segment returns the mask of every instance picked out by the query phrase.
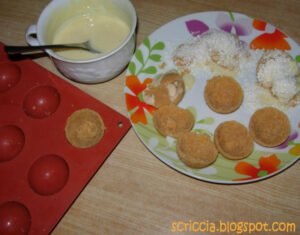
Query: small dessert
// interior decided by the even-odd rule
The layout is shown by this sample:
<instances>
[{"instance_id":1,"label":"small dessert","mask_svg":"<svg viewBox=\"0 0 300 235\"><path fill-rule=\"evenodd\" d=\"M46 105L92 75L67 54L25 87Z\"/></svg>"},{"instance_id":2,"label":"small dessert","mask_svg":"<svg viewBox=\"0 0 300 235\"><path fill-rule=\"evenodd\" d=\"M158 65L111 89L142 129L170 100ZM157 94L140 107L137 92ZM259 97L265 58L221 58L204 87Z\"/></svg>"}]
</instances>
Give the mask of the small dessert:
<instances>
[{"instance_id":1,"label":"small dessert","mask_svg":"<svg viewBox=\"0 0 300 235\"><path fill-rule=\"evenodd\" d=\"M248 130L245 126L238 122L234 121L225 121L218 126L215 131L214 136L214 141L217 148L220 153L225 157L232 160L237 160L242 159L248 157L252 153L254 145L253 140Z\"/></svg>"},{"instance_id":2,"label":"small dessert","mask_svg":"<svg viewBox=\"0 0 300 235\"><path fill-rule=\"evenodd\" d=\"M162 78L160 84L166 87L168 87L167 88L171 103L176 104L178 104L182 99L184 95L185 91L185 85L182 76L177 73L167 73L169 74L165 74Z\"/></svg>"},{"instance_id":3,"label":"small dessert","mask_svg":"<svg viewBox=\"0 0 300 235\"><path fill-rule=\"evenodd\" d=\"M197 37L195 37L189 42L180 45L175 51L173 56L173 60L175 64L181 72L191 72L194 68L201 67L208 65L212 63L231 71L235 70L239 70L239 66L241 58L244 57L246 58L249 54L243 46L241 42L236 35L219 30L211 30Z\"/></svg>"},{"instance_id":4,"label":"small dessert","mask_svg":"<svg viewBox=\"0 0 300 235\"><path fill-rule=\"evenodd\" d=\"M215 112L225 114L230 113L238 109L242 103L243 99L243 91L241 87L238 82L234 79L230 77L221 76L217 76L207 81L204 93L205 100L208 106Z\"/></svg>"},{"instance_id":5,"label":"small dessert","mask_svg":"<svg viewBox=\"0 0 300 235\"><path fill-rule=\"evenodd\" d=\"M159 133L164 136L169 136L174 137L176 138L180 133L185 131L189 131L193 128L195 120L193 114L189 111L185 109L180 108L173 104L163 106L157 109L154 114L153 117L153 122L154 126Z\"/></svg>"},{"instance_id":6,"label":"small dessert","mask_svg":"<svg viewBox=\"0 0 300 235\"><path fill-rule=\"evenodd\" d=\"M204 134L198 134L194 132L185 132L180 134L177 140L176 150L179 157L183 163L192 168L202 168L207 166L213 163L217 159L218 152L214 144L211 140L209 136Z\"/></svg>"},{"instance_id":7,"label":"small dessert","mask_svg":"<svg viewBox=\"0 0 300 235\"><path fill-rule=\"evenodd\" d=\"M149 84L147 88L143 91L143 95L144 101L148 104L150 104L156 107L159 107L173 103L174 104L178 104L182 99L184 95L185 91L185 87L184 82L182 78L179 74L175 73L167 73L161 78L154 81L153 83Z\"/></svg>"},{"instance_id":8,"label":"small dessert","mask_svg":"<svg viewBox=\"0 0 300 235\"><path fill-rule=\"evenodd\" d=\"M257 76L258 83L263 87L270 90L271 94L277 98L282 102L294 106L298 101L300 94L300 71L298 66L296 62L287 52L278 50L273 50L264 52L258 63L256 72Z\"/></svg>"},{"instance_id":9,"label":"small dessert","mask_svg":"<svg viewBox=\"0 0 300 235\"><path fill-rule=\"evenodd\" d=\"M67 139L70 144L78 148L88 148L93 146L97 144L102 139L105 129L104 124L102 119L98 113L90 109L82 109L74 112L67 120L65 128L65 134Z\"/></svg>"},{"instance_id":10,"label":"small dessert","mask_svg":"<svg viewBox=\"0 0 300 235\"><path fill-rule=\"evenodd\" d=\"M253 114L250 120L249 127L250 133L253 137L256 143L266 147L274 147L279 145L283 143L288 137L291 129L289 120L287 116L281 111L275 108L271 107L267 107L258 110Z\"/></svg>"}]
</instances>

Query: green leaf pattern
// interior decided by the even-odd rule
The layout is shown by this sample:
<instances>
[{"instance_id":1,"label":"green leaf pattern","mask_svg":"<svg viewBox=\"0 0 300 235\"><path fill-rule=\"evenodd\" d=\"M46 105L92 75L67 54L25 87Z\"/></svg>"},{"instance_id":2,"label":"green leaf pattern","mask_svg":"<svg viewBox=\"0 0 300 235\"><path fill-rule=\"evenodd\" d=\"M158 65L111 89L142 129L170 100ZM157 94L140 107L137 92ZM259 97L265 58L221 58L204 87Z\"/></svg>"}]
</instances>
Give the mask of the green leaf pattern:
<instances>
[{"instance_id":1,"label":"green leaf pattern","mask_svg":"<svg viewBox=\"0 0 300 235\"><path fill-rule=\"evenodd\" d=\"M136 72L136 66L134 62L130 62L128 66L128 71L129 69L130 74L135 74Z\"/></svg>"},{"instance_id":2,"label":"green leaf pattern","mask_svg":"<svg viewBox=\"0 0 300 235\"><path fill-rule=\"evenodd\" d=\"M140 49L137 49L135 55L136 59L142 64L144 64L144 60L142 52Z\"/></svg>"},{"instance_id":3,"label":"green leaf pattern","mask_svg":"<svg viewBox=\"0 0 300 235\"><path fill-rule=\"evenodd\" d=\"M128 70L132 75L148 74L152 75L157 73L157 69L156 66L152 65L148 65L150 61L156 63L162 62L161 61L161 55L156 52L158 52L164 50L165 46L164 42L160 41L156 42L152 47L149 38L146 38L143 42L141 48L137 49L134 56L134 60L129 63ZM136 69L139 68L138 70Z\"/></svg>"}]
</instances>

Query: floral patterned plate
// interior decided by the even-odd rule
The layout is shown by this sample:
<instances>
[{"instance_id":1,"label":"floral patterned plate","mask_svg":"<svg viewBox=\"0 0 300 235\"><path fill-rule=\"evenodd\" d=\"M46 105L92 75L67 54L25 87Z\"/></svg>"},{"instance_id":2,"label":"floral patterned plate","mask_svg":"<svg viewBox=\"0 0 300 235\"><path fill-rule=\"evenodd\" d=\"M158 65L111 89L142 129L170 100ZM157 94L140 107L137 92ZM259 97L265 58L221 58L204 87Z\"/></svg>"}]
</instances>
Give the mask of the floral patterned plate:
<instances>
[{"instance_id":1,"label":"floral patterned plate","mask_svg":"<svg viewBox=\"0 0 300 235\"><path fill-rule=\"evenodd\" d=\"M174 20L159 28L147 38L143 42L137 50L130 63L127 70L124 90L128 114L134 129L141 140L150 151L158 158L169 166L186 175L202 180L215 183L232 184L237 184L253 182L270 177L286 169L297 161L300 155L300 105L286 111L289 117L292 128L291 134L286 142L275 148L265 148L255 144L255 150L248 158L237 161L228 160L220 155L212 165L202 169L192 169L183 164L179 159L176 153L176 143L174 139L162 137L153 127L152 116L156 108L144 102L141 93L151 81L169 70L173 69L169 60L171 52L177 46L195 36L200 35L210 29L219 29L236 34L253 53L258 53L265 49L275 49L286 50L300 64L300 48L297 43L275 27L263 21L251 18L242 14L229 12L205 12L188 15ZM195 116L196 122L193 131L204 133L211 135L218 124L227 120L236 120L248 126L249 119L255 109L245 102L238 110L231 114L223 115L217 114L210 110L205 103L203 96L203 90L207 80L211 76L206 72L200 73L192 79L186 81L187 91L179 106L191 110ZM248 79L255 85L255 68L249 70ZM240 82L243 88L248 85L241 78Z\"/></svg>"}]
</instances>

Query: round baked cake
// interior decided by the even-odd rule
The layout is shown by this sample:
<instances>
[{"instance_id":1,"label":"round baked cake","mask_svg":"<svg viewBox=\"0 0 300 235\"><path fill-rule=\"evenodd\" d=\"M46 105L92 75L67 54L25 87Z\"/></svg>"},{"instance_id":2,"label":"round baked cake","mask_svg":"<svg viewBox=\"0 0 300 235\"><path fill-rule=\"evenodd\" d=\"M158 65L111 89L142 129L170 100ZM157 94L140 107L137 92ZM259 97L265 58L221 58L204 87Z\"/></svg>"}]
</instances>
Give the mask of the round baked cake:
<instances>
[{"instance_id":1,"label":"round baked cake","mask_svg":"<svg viewBox=\"0 0 300 235\"><path fill-rule=\"evenodd\" d=\"M253 140L247 128L242 124L236 121L225 121L219 125L216 129L214 133L214 141L217 148L220 153L225 157L232 160L237 160L245 158L249 156L253 151L254 145Z\"/></svg>"},{"instance_id":2,"label":"round baked cake","mask_svg":"<svg viewBox=\"0 0 300 235\"><path fill-rule=\"evenodd\" d=\"M180 108L173 104L163 106L158 109L154 112L153 118L153 122L154 126L159 133L164 136L169 136L174 137L176 138L180 133L185 131L189 131L193 128L195 120L193 114L188 110Z\"/></svg>"},{"instance_id":3,"label":"round baked cake","mask_svg":"<svg viewBox=\"0 0 300 235\"><path fill-rule=\"evenodd\" d=\"M202 168L207 166L213 163L217 159L218 152L214 144L211 140L209 136L205 134L200 134L193 132L185 132L180 134L177 140L176 146L176 150L179 157L183 163L190 167L195 168Z\"/></svg>"},{"instance_id":4,"label":"round baked cake","mask_svg":"<svg viewBox=\"0 0 300 235\"><path fill-rule=\"evenodd\" d=\"M286 114L279 110L273 107L268 107L257 110L252 116L249 123L249 127L250 133L253 137L256 143L266 147L274 147L279 145L285 141L288 137L290 133L291 129L289 120Z\"/></svg>"},{"instance_id":5,"label":"round baked cake","mask_svg":"<svg viewBox=\"0 0 300 235\"><path fill-rule=\"evenodd\" d=\"M144 101L148 104L152 105L158 108L162 106L172 104L170 103L177 104L182 100L182 99L185 93L185 87L184 82L182 78L182 76L177 73L167 73L160 78L155 80L147 86L147 87L142 93Z\"/></svg>"},{"instance_id":6,"label":"round baked cake","mask_svg":"<svg viewBox=\"0 0 300 235\"><path fill-rule=\"evenodd\" d=\"M238 82L234 79L230 77L222 76L217 76L207 81L204 92L204 97L207 104L212 110L218 113L225 114L230 113L238 109L242 103L243 99L243 91L241 87Z\"/></svg>"},{"instance_id":7,"label":"round baked cake","mask_svg":"<svg viewBox=\"0 0 300 235\"><path fill-rule=\"evenodd\" d=\"M80 109L71 114L67 121L65 128L65 135L69 143L78 148L88 148L93 146L97 144L102 138L104 134L105 128L103 121L99 114L95 111L90 109Z\"/></svg>"}]
</instances>

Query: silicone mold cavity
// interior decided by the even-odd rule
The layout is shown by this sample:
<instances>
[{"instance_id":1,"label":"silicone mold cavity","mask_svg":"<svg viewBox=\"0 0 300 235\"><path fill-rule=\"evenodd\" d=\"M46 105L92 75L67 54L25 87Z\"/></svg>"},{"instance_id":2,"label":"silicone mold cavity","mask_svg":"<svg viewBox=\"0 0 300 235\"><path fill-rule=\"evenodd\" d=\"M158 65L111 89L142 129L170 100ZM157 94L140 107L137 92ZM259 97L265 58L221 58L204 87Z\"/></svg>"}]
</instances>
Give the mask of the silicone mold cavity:
<instances>
[{"instance_id":1,"label":"silicone mold cavity","mask_svg":"<svg viewBox=\"0 0 300 235\"><path fill-rule=\"evenodd\" d=\"M27 95L24 100L23 106L25 113L29 116L33 118L39 119L48 117L52 115L57 109L59 107L60 101L60 95L56 88L55 88L51 86L38 86L40 87L36 87L30 91Z\"/></svg>"},{"instance_id":2,"label":"silicone mold cavity","mask_svg":"<svg viewBox=\"0 0 300 235\"><path fill-rule=\"evenodd\" d=\"M69 176L69 169L68 165L64 159L59 156L51 154L53 155L46 155L41 157L35 162L34 162L29 171L28 179L31 187L35 192L41 195L51 195L56 193L60 191L66 184L68 180Z\"/></svg>"},{"instance_id":3,"label":"silicone mold cavity","mask_svg":"<svg viewBox=\"0 0 300 235\"><path fill-rule=\"evenodd\" d=\"M10 89L16 85L19 81L21 77L21 70L18 65L15 64L11 62L7 62L5 63L1 63L0 66L0 92L4 92Z\"/></svg>"},{"instance_id":4,"label":"silicone mold cavity","mask_svg":"<svg viewBox=\"0 0 300 235\"><path fill-rule=\"evenodd\" d=\"M10 202L4 202L4 203L0 205L0 234L15 235L24 235L29 233L31 225L31 216L28 209L22 204L18 202L12 201L8 201Z\"/></svg>"},{"instance_id":5,"label":"silicone mold cavity","mask_svg":"<svg viewBox=\"0 0 300 235\"><path fill-rule=\"evenodd\" d=\"M8 125L0 127L0 163L3 162L8 161L14 158L20 153L23 148L25 141L25 137L23 132L19 127L11 125Z\"/></svg>"}]
</instances>

